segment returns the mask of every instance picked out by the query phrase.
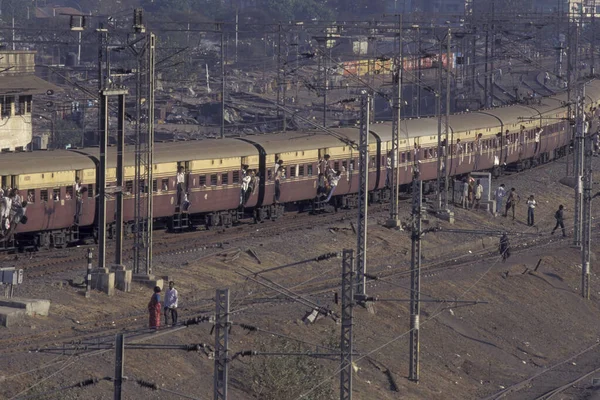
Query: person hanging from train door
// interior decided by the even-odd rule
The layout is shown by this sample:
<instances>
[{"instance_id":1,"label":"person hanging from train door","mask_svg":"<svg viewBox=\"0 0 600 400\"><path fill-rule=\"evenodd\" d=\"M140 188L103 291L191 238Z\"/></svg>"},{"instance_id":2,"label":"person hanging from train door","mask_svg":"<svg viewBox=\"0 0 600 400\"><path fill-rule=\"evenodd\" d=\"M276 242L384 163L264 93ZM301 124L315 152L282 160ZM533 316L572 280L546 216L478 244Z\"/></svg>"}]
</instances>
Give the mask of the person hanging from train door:
<instances>
[{"instance_id":1,"label":"person hanging from train door","mask_svg":"<svg viewBox=\"0 0 600 400\"><path fill-rule=\"evenodd\" d=\"M248 176L249 176L248 187L245 193L244 202L244 206L248 201L251 195L254 195L257 187L258 185L258 179L255 169L249 171Z\"/></svg>"},{"instance_id":2,"label":"person hanging from train door","mask_svg":"<svg viewBox=\"0 0 600 400\"><path fill-rule=\"evenodd\" d=\"M387 155L386 160L386 174L385 187L390 189L392 185L391 180L392 182L392 163L393 151L390 150Z\"/></svg>"},{"instance_id":3,"label":"person hanging from train door","mask_svg":"<svg viewBox=\"0 0 600 400\"><path fill-rule=\"evenodd\" d=\"M272 174L273 180L276 174L279 169L279 168L283 166L284 162L283 160L276 157L276 159L273 171L273 176Z\"/></svg>"},{"instance_id":4,"label":"person hanging from train door","mask_svg":"<svg viewBox=\"0 0 600 400\"><path fill-rule=\"evenodd\" d=\"M275 204L279 204L280 197L281 193L281 180L285 179L285 171L284 167L280 166L277 171L274 178L275 184L275 196L274 200Z\"/></svg>"},{"instance_id":5,"label":"person hanging from train door","mask_svg":"<svg viewBox=\"0 0 600 400\"><path fill-rule=\"evenodd\" d=\"M240 190L239 205L241 206L246 203L245 202L246 193L248 189L249 183L251 179L249 174L248 171L249 166L244 164L241 168L241 173L242 177L240 186Z\"/></svg>"},{"instance_id":6,"label":"person hanging from train door","mask_svg":"<svg viewBox=\"0 0 600 400\"><path fill-rule=\"evenodd\" d=\"M13 197L11 195L10 190L2 196L0 203L0 232L6 233L10 228L10 213L12 206Z\"/></svg>"},{"instance_id":7,"label":"person hanging from train door","mask_svg":"<svg viewBox=\"0 0 600 400\"><path fill-rule=\"evenodd\" d=\"M330 155L326 153L323 157L323 159L319 160L318 167L318 173L322 173L326 177L329 173L330 168L331 170L330 161Z\"/></svg>"},{"instance_id":8,"label":"person hanging from train door","mask_svg":"<svg viewBox=\"0 0 600 400\"><path fill-rule=\"evenodd\" d=\"M325 202L329 202L330 201L335 190L341 177L342 171L338 171L336 172L330 176L329 181L329 189L328 196L325 201Z\"/></svg>"},{"instance_id":9,"label":"person hanging from train door","mask_svg":"<svg viewBox=\"0 0 600 400\"><path fill-rule=\"evenodd\" d=\"M543 131L544 130L540 127L537 127L535 132L534 141L535 145L534 146L534 155L537 155L540 148L540 142L541 134Z\"/></svg>"},{"instance_id":10,"label":"person hanging from train door","mask_svg":"<svg viewBox=\"0 0 600 400\"><path fill-rule=\"evenodd\" d=\"M185 179L184 168L183 166L179 166L177 170L176 178L177 198L177 204L179 207L182 203L183 197L183 195L186 191L184 185L185 187Z\"/></svg>"},{"instance_id":11,"label":"person hanging from train door","mask_svg":"<svg viewBox=\"0 0 600 400\"><path fill-rule=\"evenodd\" d=\"M74 188L75 206L74 225L78 225L79 221L82 211L83 200L82 199L83 195L87 190L81 183L80 178L76 176Z\"/></svg>"}]
</instances>

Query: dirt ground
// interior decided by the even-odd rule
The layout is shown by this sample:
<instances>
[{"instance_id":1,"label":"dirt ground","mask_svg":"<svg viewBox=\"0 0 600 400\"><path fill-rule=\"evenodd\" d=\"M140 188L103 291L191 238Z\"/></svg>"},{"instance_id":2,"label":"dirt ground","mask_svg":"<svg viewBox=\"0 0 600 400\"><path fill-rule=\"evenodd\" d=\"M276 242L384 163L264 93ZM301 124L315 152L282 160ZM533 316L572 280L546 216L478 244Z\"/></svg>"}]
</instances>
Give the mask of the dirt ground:
<instances>
[{"instance_id":1,"label":"dirt ground","mask_svg":"<svg viewBox=\"0 0 600 400\"><path fill-rule=\"evenodd\" d=\"M423 228L441 226L442 231L425 234L422 242L423 252L422 300L449 300L442 303L426 302L421 305L420 354L420 383L409 381L409 307L410 232L388 230L382 226L388 212L382 211L369 213L368 271L382 279L368 282L367 294L394 301L379 301L374 304L375 315L360 306L355 307L354 320L354 399L483 399L584 349L598 340L600 283L595 272L592 276L592 299L581 298L581 259L579 251L571 247L572 239L550 234L558 204L564 204L567 230L572 230L573 190L557 181L565 175L565 161L558 161L518 174L505 176L494 183L516 188L522 200L517 209L517 219L494 217L484 211L456 209L454 226L430 216ZM344 221L321 226L318 215L312 228L255 240L250 233L247 239L229 243L226 249L155 258L155 274L175 279L180 295L180 320L197 316L214 314L214 289L230 287L232 328L229 336L231 355L243 350L277 349L292 342L276 335L284 335L310 343L302 351L338 353L340 322L324 317L309 325L301 321L312 308L307 303L328 307L340 316L340 305L334 303L334 294L340 292L341 258L314 261L263 274L266 278L303 296L301 302L293 302L245 277L275 285L251 273L355 246L357 241L349 223L355 219L353 213ZM118 292L111 298L97 291L87 300L80 289L67 285L67 280L82 274L73 272L26 282L15 295L51 299L51 316L27 318L12 328L0 328L0 339L16 339L0 358L0 399L22 398L63 388L92 377L103 378L114 375L114 351L89 352L79 356L61 355L49 348L62 348L69 338L94 337L83 342L91 348L98 343L113 343L115 330L127 329L129 340L142 338L147 322L146 306L152 290L135 283L131 293ZM198 399L212 398L214 360L207 353L165 349L126 349L124 399L177 399L176 392ZM274 380L293 381L283 399L312 398L314 387L330 388L334 399L339 395L339 357L332 360L317 359L304 375L283 378L287 370L274 375ZM229 396L233 399L271 398L251 390L260 361L282 362L279 356L236 357L230 364ZM165 329L144 340L151 345L215 343L211 324L207 322L180 329ZM44 399L112 399L113 383L103 379L95 385L66 389L47 395ZM507 230L514 254L504 264L497 255L498 236L446 232L442 229ZM537 196L536 227L527 227L525 199L530 194ZM426 271L450 260L459 266L450 269ZM157 383L159 391L141 387L135 380ZM47 351L21 351L39 342ZM238 324L249 324L264 330L250 333ZM299 357L289 357L293 365L306 365ZM408 216L409 202L401 204L401 214ZM529 398L524 391L511 398ZM261 263L249 253L253 248ZM541 261L537 271L522 273L532 269ZM267 225L258 225L257 230L269 229ZM476 305L458 301L479 301ZM239 248L239 257L231 260Z\"/></svg>"}]
</instances>

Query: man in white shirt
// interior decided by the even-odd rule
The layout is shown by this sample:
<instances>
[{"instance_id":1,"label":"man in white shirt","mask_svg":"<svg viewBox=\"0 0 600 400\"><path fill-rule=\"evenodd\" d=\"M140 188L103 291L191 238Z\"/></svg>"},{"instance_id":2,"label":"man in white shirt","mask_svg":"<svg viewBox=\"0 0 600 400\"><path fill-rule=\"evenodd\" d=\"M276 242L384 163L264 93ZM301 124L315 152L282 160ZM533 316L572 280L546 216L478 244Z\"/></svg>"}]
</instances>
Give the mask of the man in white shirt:
<instances>
[{"instance_id":1,"label":"man in white shirt","mask_svg":"<svg viewBox=\"0 0 600 400\"><path fill-rule=\"evenodd\" d=\"M538 127L536 130L534 140L535 143L534 154L538 154L537 153L539 149L541 133L543 132L542 128Z\"/></svg>"},{"instance_id":2,"label":"man in white shirt","mask_svg":"<svg viewBox=\"0 0 600 400\"><path fill-rule=\"evenodd\" d=\"M176 176L177 196L177 205L181 205L181 204L183 197L184 190L185 178L184 170L183 166L179 166L178 169Z\"/></svg>"},{"instance_id":3,"label":"man in white shirt","mask_svg":"<svg viewBox=\"0 0 600 400\"><path fill-rule=\"evenodd\" d=\"M483 187L479 179L477 181L474 192L474 201L471 208L475 208L476 205L478 210L479 209L480 203L483 193Z\"/></svg>"},{"instance_id":4,"label":"man in white shirt","mask_svg":"<svg viewBox=\"0 0 600 400\"><path fill-rule=\"evenodd\" d=\"M529 199L527 200L528 212L527 219L528 217L528 226L533 226L534 224L534 211L537 204L536 200L534 199L534 195L530 195Z\"/></svg>"},{"instance_id":5,"label":"man in white shirt","mask_svg":"<svg viewBox=\"0 0 600 400\"><path fill-rule=\"evenodd\" d=\"M503 209L503 200L506 195L506 191L505 186L506 185L502 184L496 189L495 193L496 205L496 215L501 214Z\"/></svg>"},{"instance_id":6,"label":"man in white shirt","mask_svg":"<svg viewBox=\"0 0 600 400\"><path fill-rule=\"evenodd\" d=\"M174 286L174 281L169 281L169 288L165 295L164 303L164 307L165 325L169 325L169 313L171 316L171 325L176 327L178 316L177 310L178 304L178 293Z\"/></svg>"}]
</instances>

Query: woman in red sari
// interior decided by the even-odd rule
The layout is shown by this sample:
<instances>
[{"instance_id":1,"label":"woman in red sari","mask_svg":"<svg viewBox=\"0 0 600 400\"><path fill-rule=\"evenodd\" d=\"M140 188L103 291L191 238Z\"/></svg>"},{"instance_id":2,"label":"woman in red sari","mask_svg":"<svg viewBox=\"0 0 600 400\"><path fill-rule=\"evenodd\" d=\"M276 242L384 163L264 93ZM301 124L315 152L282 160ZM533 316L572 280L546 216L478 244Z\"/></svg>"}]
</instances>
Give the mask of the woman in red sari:
<instances>
[{"instance_id":1,"label":"woman in red sari","mask_svg":"<svg viewBox=\"0 0 600 400\"><path fill-rule=\"evenodd\" d=\"M154 292L148 305L149 317L149 325L151 329L158 329L160 325L161 319L161 311L160 296L161 288L157 286L154 288Z\"/></svg>"}]
</instances>

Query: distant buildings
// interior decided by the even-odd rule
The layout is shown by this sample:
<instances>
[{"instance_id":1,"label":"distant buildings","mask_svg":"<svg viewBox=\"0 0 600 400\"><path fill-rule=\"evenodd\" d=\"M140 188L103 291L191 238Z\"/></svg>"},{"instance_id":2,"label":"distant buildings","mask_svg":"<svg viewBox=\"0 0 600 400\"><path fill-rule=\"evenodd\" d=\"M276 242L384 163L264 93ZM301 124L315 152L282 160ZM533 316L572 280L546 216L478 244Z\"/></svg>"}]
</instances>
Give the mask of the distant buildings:
<instances>
[{"instance_id":1,"label":"distant buildings","mask_svg":"<svg viewBox=\"0 0 600 400\"><path fill-rule=\"evenodd\" d=\"M35 64L34 59L35 51L18 51L0 50L0 151L21 151L26 150L32 141L32 117L33 95L45 93L49 90L57 90L55 86L35 76L34 72Z\"/></svg>"}]
</instances>

